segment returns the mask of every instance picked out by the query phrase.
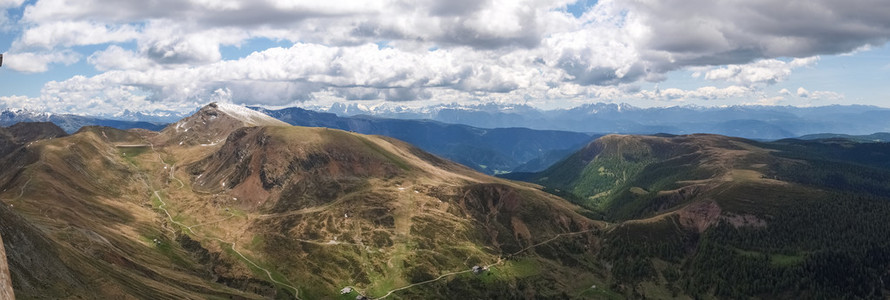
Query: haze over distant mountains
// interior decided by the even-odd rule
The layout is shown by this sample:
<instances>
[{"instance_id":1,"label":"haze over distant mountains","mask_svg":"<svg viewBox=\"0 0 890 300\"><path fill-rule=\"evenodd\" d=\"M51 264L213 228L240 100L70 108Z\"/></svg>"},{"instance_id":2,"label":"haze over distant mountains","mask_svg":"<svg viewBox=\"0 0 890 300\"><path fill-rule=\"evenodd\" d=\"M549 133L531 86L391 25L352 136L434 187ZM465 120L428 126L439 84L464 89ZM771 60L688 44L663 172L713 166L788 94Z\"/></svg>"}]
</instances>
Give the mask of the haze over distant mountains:
<instances>
[{"instance_id":1,"label":"haze over distant mountains","mask_svg":"<svg viewBox=\"0 0 890 300\"><path fill-rule=\"evenodd\" d=\"M457 124L451 124L427 120L407 120L378 118L366 116L340 117L330 113L323 113L297 108L289 108L278 110L253 108L295 126L323 127L339 129L366 134L384 135L405 141L425 150L488 174L496 174L514 171L539 171L579 148L591 140L593 136L587 134L567 131L535 130L524 128L504 128L486 129Z\"/></svg>"},{"instance_id":2,"label":"haze over distant mountains","mask_svg":"<svg viewBox=\"0 0 890 300\"><path fill-rule=\"evenodd\" d=\"M890 131L890 109L875 106L857 105L838 105L815 107L773 106L739 106L717 107L683 106L640 108L628 104L600 103L591 103L568 109L543 110L527 105L502 105L493 103L474 105L463 105L453 104L419 107L413 107L395 102L369 102L365 104L353 102L349 104L337 103L329 107L305 107L306 110L331 113L341 117L362 116L362 119L392 119L431 120L452 124L460 124L483 128L508 128L517 127L541 130L554 130L601 134L612 133L644 134L659 133L682 134L709 133L757 139L777 139L824 133L859 135ZM45 113L23 110L7 110L0 114L0 125L8 126L21 121L49 121L55 123L70 133L85 125L103 125L122 129L139 128L158 130L165 124L189 115L195 111L177 114L173 112L144 113L129 111L113 116L91 117Z\"/></svg>"},{"instance_id":3,"label":"haze over distant mountains","mask_svg":"<svg viewBox=\"0 0 890 300\"><path fill-rule=\"evenodd\" d=\"M560 130L602 133L669 133L674 134L711 133L759 139L778 139L818 133L868 134L890 130L890 109L875 106L855 105L837 105L817 107L773 106L739 106L717 107L682 106L642 108L627 104L599 103L588 104L569 109L543 110L524 105L507 105L487 104L472 106L454 104L420 108L411 108L394 103L385 103L380 105L336 104L323 110L343 116L366 115L385 118L428 119L449 123L456 123L485 128L522 127L534 129Z\"/></svg>"},{"instance_id":4,"label":"haze over distant mountains","mask_svg":"<svg viewBox=\"0 0 890 300\"><path fill-rule=\"evenodd\" d=\"M0 126L10 126L22 122L52 122L67 132L72 133L85 126L106 126L119 129L128 129L137 128L153 130L158 130L163 129L167 122L160 121L159 117L142 114L135 114L129 115L120 119L112 119L90 116L84 116L69 114L56 114L48 112L40 112L31 110L17 109L8 109L0 112Z\"/></svg>"}]
</instances>

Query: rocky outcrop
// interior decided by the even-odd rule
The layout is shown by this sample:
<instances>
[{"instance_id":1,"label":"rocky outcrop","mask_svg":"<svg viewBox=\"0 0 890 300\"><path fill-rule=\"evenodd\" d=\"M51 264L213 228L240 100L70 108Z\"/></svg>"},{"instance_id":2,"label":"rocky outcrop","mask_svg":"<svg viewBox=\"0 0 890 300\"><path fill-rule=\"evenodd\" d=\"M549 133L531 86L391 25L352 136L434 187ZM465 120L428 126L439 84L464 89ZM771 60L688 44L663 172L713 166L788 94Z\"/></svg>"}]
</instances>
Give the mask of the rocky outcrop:
<instances>
[{"instance_id":1,"label":"rocky outcrop","mask_svg":"<svg viewBox=\"0 0 890 300\"><path fill-rule=\"evenodd\" d=\"M6 255L5 250L3 246L2 236L0 236L0 300L15 299L10 275L8 266L6 260Z\"/></svg>"},{"instance_id":2,"label":"rocky outcrop","mask_svg":"<svg viewBox=\"0 0 890 300\"><path fill-rule=\"evenodd\" d=\"M192 115L168 126L159 134L162 139L159 144L177 145L181 146L214 145L225 141L229 134L242 127L266 126L290 126L290 125L261 113L238 106L227 104L210 103Z\"/></svg>"}]
</instances>

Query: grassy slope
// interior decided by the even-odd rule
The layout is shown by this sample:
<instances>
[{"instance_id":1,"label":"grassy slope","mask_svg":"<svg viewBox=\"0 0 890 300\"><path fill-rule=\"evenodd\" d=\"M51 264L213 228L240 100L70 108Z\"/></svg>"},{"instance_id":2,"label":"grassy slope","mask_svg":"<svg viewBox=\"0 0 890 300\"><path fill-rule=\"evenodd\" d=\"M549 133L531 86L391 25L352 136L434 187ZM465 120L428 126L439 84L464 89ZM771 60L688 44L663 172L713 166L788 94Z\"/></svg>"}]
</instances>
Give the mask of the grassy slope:
<instances>
[{"instance_id":1,"label":"grassy slope","mask_svg":"<svg viewBox=\"0 0 890 300\"><path fill-rule=\"evenodd\" d=\"M556 174L559 170L551 169L549 175L581 174L571 180L577 186L556 186L574 191L580 203L599 210L608 218L626 221L607 234L602 257L612 265L613 288L629 297L672 298L686 294L735 298L750 296L779 295L786 297L880 297L887 294L885 283L890 255L887 251L886 217L890 212L886 176L890 175L879 158L890 153L884 144L782 141L775 143L757 143L740 140L713 138L695 142L703 146L694 152L653 160L638 172L621 157L600 151L580 173L577 165L566 168L569 172ZM637 175L608 186L613 169L634 171ZM609 191L592 202L588 195L602 190ZM598 171L592 174L590 165Z\"/></svg>"},{"instance_id":2,"label":"grassy slope","mask_svg":"<svg viewBox=\"0 0 890 300\"><path fill-rule=\"evenodd\" d=\"M385 138L352 134L337 130L280 127L257 129L245 134L243 141L265 140L266 146L254 149L254 154L242 159L246 168L263 169L269 181L277 184L266 198L238 200L260 202L258 206L244 206L255 219L240 226L261 237L263 243L251 243L247 250L277 269L308 296L329 297L345 286L354 286L372 296L381 296L392 289L436 278L440 274L465 271L473 266L498 262L498 257L559 233L587 228L594 225L573 211L578 209L545 194L511 183L484 176L452 163L430 156L403 143ZM216 174L243 173L235 163L215 163L228 156L225 147L212 159L198 162L191 174L202 179L209 169ZM314 206L282 210L292 199L314 198ZM245 175L243 181L230 183L236 190L252 184L251 175ZM303 177L303 172L315 175L298 183L274 178ZM561 223L549 224L552 220L540 217L542 213L563 219ZM313 191L290 188L297 184L315 186ZM254 157L263 157L267 165L254 165ZM283 149L300 149L304 151L281 155ZM284 165L296 166L285 170L274 169ZM274 149L275 153L259 154L266 149ZM219 187L218 183L209 183L206 187ZM246 143L237 149L251 148ZM515 277L507 282L515 284Z\"/></svg>"},{"instance_id":3,"label":"grassy slope","mask_svg":"<svg viewBox=\"0 0 890 300\"><path fill-rule=\"evenodd\" d=\"M488 177L388 138L360 135L334 130L280 127L246 129L226 144L189 146L146 144L167 139L148 132L124 132L92 127L66 138L37 142L11 159L23 167L0 172L5 189L0 198L23 217L14 226L35 229L22 240L46 240L37 248L49 257L59 257L60 261L38 269L79 279L69 282L40 275L13 278L20 297L54 294L92 298L121 297L150 298L292 298L295 293L306 299L333 298L343 286L352 286L371 296L382 296L392 291L392 298L439 297L447 293L490 295L490 287L525 295L530 294L561 298L564 293L582 293L585 285L605 282L587 246L603 225L580 216L578 207L525 185ZM490 277L478 277L467 274L473 265L491 265ZM16 257L15 274L26 274L30 264L21 255ZM66 283L55 287L35 283L45 281ZM547 282L567 282L556 286Z\"/></svg>"},{"instance_id":4,"label":"grassy slope","mask_svg":"<svg viewBox=\"0 0 890 300\"><path fill-rule=\"evenodd\" d=\"M792 297L879 297L890 257L885 216L890 215L885 184L886 168L866 166L857 148L829 148L802 155L813 146L763 144L712 136L668 138L612 136L612 144L593 144L592 152L577 154L561 163L571 172L552 172L542 183L573 182L560 187L606 218L623 221L611 226L582 217L597 215L522 184L488 177L430 155L393 139L315 128L268 127L241 129L223 145L114 148L114 143L133 145L133 135L87 130L69 137L38 142L7 160L25 167L0 171L3 203L14 205L15 217L3 218L25 240L37 241L34 253L61 259L46 270L62 278L80 278L58 286L34 285L46 274L12 279L23 296L52 293L93 297L182 298L287 298L297 294L306 299L333 298L347 285L373 297L388 295L393 298L519 297L552 298L681 298L687 295L728 298L773 295ZM490 265L490 271L477 276L467 271L474 265ZM846 277L857 284L843 284Z\"/></svg>"},{"instance_id":5,"label":"grassy slope","mask_svg":"<svg viewBox=\"0 0 890 300\"><path fill-rule=\"evenodd\" d=\"M18 297L46 296L56 293L68 296L98 297L129 295L142 298L225 297L234 296L256 298L250 294L210 283L200 264L177 244L158 221L158 215L148 207L151 186L158 184L152 181L150 175L158 166L153 155L142 149L118 149L91 130L67 137L37 142L21 153L24 157L37 156L37 160L20 171L2 178L7 184L6 191L0 197L23 218L9 228L14 232L32 232L21 243L36 240L45 240L44 244L53 246L40 247L36 252L52 251L62 262L37 268L17 260L14 281ZM41 272L71 274L78 279L65 287L46 285L47 278Z\"/></svg>"}]
</instances>

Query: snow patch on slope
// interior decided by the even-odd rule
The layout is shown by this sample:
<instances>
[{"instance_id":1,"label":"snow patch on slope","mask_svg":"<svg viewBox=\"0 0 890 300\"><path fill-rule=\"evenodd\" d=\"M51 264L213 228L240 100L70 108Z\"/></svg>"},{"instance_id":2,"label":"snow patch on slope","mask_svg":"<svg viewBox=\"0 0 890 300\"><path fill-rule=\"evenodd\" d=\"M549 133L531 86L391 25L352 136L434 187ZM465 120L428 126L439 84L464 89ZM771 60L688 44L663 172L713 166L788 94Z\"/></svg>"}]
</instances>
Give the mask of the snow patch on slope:
<instances>
[{"instance_id":1,"label":"snow patch on slope","mask_svg":"<svg viewBox=\"0 0 890 300\"><path fill-rule=\"evenodd\" d=\"M242 106L225 103L216 103L218 110L232 117L242 121L251 126L290 126L289 124L257 111L252 110Z\"/></svg>"}]
</instances>

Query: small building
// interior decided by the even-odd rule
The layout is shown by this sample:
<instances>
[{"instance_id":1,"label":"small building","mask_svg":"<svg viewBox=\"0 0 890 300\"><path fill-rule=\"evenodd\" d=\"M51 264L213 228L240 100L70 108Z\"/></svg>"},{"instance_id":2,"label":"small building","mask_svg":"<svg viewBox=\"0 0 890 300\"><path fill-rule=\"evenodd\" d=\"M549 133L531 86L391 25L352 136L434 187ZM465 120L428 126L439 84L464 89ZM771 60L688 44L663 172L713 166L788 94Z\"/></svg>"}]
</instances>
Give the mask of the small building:
<instances>
[{"instance_id":1,"label":"small building","mask_svg":"<svg viewBox=\"0 0 890 300\"><path fill-rule=\"evenodd\" d=\"M477 275L482 274L480 273L484 272L484 268L477 265L472 267L472 272Z\"/></svg>"},{"instance_id":2,"label":"small building","mask_svg":"<svg viewBox=\"0 0 890 300\"><path fill-rule=\"evenodd\" d=\"M363 295L358 295L356 298L356 300L369 300L369 298Z\"/></svg>"},{"instance_id":3,"label":"small building","mask_svg":"<svg viewBox=\"0 0 890 300\"><path fill-rule=\"evenodd\" d=\"M346 287L344 288L340 291L341 295L344 294L348 294L352 292L353 291L351 287Z\"/></svg>"}]
</instances>

